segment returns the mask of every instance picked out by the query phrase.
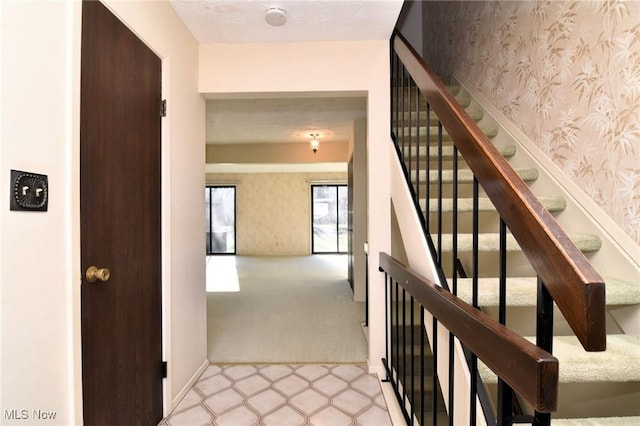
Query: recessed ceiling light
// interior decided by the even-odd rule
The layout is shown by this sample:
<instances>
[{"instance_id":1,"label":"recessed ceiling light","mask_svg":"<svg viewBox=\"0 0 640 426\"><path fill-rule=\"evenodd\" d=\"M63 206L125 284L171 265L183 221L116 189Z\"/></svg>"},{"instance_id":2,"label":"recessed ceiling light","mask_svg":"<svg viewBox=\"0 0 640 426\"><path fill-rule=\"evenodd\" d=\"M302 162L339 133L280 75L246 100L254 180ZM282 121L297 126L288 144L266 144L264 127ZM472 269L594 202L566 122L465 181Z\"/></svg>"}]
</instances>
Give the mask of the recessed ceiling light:
<instances>
[{"instance_id":1,"label":"recessed ceiling light","mask_svg":"<svg viewBox=\"0 0 640 426\"><path fill-rule=\"evenodd\" d=\"M274 6L267 9L265 13L265 21L269 24L273 26L281 26L285 24L287 20L287 16L286 11L284 8Z\"/></svg>"}]
</instances>

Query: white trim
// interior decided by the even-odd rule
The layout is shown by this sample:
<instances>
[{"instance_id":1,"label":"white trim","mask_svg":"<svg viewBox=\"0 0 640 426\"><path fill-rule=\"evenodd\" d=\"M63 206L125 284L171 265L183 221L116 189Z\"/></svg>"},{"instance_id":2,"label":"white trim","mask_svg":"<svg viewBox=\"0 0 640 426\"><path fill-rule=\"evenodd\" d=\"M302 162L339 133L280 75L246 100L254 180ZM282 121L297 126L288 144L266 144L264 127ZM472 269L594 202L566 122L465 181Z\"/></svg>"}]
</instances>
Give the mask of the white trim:
<instances>
[{"instance_id":1,"label":"white trim","mask_svg":"<svg viewBox=\"0 0 640 426\"><path fill-rule=\"evenodd\" d=\"M390 381L385 381L387 378L386 368L382 365L372 366L369 360L367 361L368 370L369 374L375 374L378 378L381 389L391 421L394 426L406 426L406 424L402 410L395 395L394 389Z\"/></svg>"},{"instance_id":2,"label":"white trim","mask_svg":"<svg viewBox=\"0 0 640 426\"><path fill-rule=\"evenodd\" d=\"M386 377L386 373L382 375L378 374L379 381L383 395L391 421L393 426L405 426L406 422L400 406L395 395L391 382L383 382L382 380Z\"/></svg>"},{"instance_id":3,"label":"white trim","mask_svg":"<svg viewBox=\"0 0 640 426\"><path fill-rule=\"evenodd\" d=\"M69 355L67 359L69 375L67 384L70 390L68 405L69 421L74 424L83 424L83 418L82 357L81 287L81 265L80 192L80 102L81 25L82 9L80 2L67 2L67 11L69 22L67 38L69 52L67 76L67 84L69 89L67 93L66 106L69 119L66 130L68 143L66 157L68 162L65 179L68 185L66 189L67 207L71 208L64 227L69 230L66 249L69 262L69 273L67 279L70 284L67 291L68 302L70 308L68 314L68 343Z\"/></svg>"},{"instance_id":4,"label":"white trim","mask_svg":"<svg viewBox=\"0 0 640 426\"><path fill-rule=\"evenodd\" d=\"M169 117L170 102L171 62L170 58L164 57L161 63L162 68L161 85L162 98L167 100L167 116L162 118L161 125L161 316L162 360L172 366L172 337L171 333L172 315L172 301L171 297L172 291L171 222L171 136L171 129ZM172 389L172 375L169 370L167 376L163 381L163 414L165 418L173 408L171 399Z\"/></svg>"},{"instance_id":5,"label":"white trim","mask_svg":"<svg viewBox=\"0 0 640 426\"><path fill-rule=\"evenodd\" d=\"M594 224L607 239L630 259L636 266L640 264L640 251L638 246L610 216L569 177L526 135L514 124L481 93L475 89L469 81L456 73L454 78L480 105L497 123L504 130L517 141L519 147L525 150L528 156L538 163L540 169L549 175L563 191L567 201L573 202Z\"/></svg>"},{"instance_id":6,"label":"white trim","mask_svg":"<svg viewBox=\"0 0 640 426\"><path fill-rule=\"evenodd\" d=\"M205 359L201 365L197 370L193 376L189 379L185 385L171 402L171 407L168 413L164 414L166 418L178 405L196 383L210 364L209 360ZM169 364L169 370L171 367Z\"/></svg>"},{"instance_id":7,"label":"white trim","mask_svg":"<svg viewBox=\"0 0 640 426\"><path fill-rule=\"evenodd\" d=\"M210 163L205 165L205 172L208 173L297 173L320 172L347 172L347 162L328 163L292 163L288 164L284 163L256 164L245 163L241 164L223 163Z\"/></svg>"}]
</instances>

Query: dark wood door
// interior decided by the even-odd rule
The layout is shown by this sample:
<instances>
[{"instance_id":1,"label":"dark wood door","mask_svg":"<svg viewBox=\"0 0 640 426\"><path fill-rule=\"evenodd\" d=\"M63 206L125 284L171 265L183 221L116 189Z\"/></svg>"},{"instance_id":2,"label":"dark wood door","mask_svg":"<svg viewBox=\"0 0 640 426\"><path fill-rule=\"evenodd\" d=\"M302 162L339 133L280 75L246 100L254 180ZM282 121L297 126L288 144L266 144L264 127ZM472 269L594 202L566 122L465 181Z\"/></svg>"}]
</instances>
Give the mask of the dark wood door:
<instances>
[{"instance_id":1,"label":"dark wood door","mask_svg":"<svg viewBox=\"0 0 640 426\"><path fill-rule=\"evenodd\" d=\"M83 278L81 290L82 366L84 417L85 425L155 425L162 419L161 332L161 147L161 60L99 1L84 1L82 7L80 163L81 257ZM106 281L88 282L85 271L91 266L110 269L110 278Z\"/></svg>"}]
</instances>

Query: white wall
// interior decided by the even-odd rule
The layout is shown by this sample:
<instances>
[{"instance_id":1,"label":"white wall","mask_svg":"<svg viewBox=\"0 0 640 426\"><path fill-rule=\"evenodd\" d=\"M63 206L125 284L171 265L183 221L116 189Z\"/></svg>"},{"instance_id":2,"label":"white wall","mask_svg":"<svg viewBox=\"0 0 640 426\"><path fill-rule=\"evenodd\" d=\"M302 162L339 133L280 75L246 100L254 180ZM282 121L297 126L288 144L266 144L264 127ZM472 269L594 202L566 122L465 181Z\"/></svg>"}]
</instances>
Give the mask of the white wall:
<instances>
[{"instance_id":1,"label":"white wall","mask_svg":"<svg viewBox=\"0 0 640 426\"><path fill-rule=\"evenodd\" d=\"M1 365L0 424L39 423L32 418L33 410L44 410L56 413L56 420L47 424L74 424L81 407L77 406L75 387L79 385L79 287L80 283L78 206L79 74L79 6L71 1L54 2L0 2L2 18L2 137L0 165L0 224L1 228L0 257ZM23 170L49 175L49 207L46 213L9 212L9 169ZM11 421L5 410L19 410L18 417L24 417L22 410L27 410L28 421Z\"/></svg>"},{"instance_id":2,"label":"white wall","mask_svg":"<svg viewBox=\"0 0 640 426\"><path fill-rule=\"evenodd\" d=\"M353 184L354 188L353 195L353 208L352 215L354 223L353 226L353 288L355 301L365 301L366 297L366 262L365 243L367 239L367 155L366 147L367 135L367 124L365 119L354 121L353 138Z\"/></svg>"},{"instance_id":3,"label":"white wall","mask_svg":"<svg viewBox=\"0 0 640 426\"><path fill-rule=\"evenodd\" d=\"M389 48L387 39L380 41L287 43L283 44L217 44L200 46L200 60L199 89L203 94L286 92L353 92L367 95L368 115L367 125L368 145L368 218L370 263L369 268L371 313L382 313L384 306L384 279L377 269L379 251L390 251L389 147L390 142L389 129ZM384 352L384 315L372 315L370 319L370 364L372 370L379 369Z\"/></svg>"},{"instance_id":4,"label":"white wall","mask_svg":"<svg viewBox=\"0 0 640 426\"><path fill-rule=\"evenodd\" d=\"M44 410L56 412L56 418L46 424L81 424L80 293L79 196L79 109L80 1L61 0L56 2L0 2L2 26L2 143L0 151L0 186L6 193L0 200L0 308L1 424L13 424L4 418L6 410ZM168 117L163 122L163 235L164 335L165 355L170 364L165 400L168 410L206 361L206 311L204 281L204 235L201 231L204 218L204 102L198 93L197 45L167 2L125 2L111 1L107 4L124 21L163 59L164 93L169 103ZM9 172L11 168L48 174L50 184L49 210L45 213L9 212L8 200Z\"/></svg>"}]
</instances>

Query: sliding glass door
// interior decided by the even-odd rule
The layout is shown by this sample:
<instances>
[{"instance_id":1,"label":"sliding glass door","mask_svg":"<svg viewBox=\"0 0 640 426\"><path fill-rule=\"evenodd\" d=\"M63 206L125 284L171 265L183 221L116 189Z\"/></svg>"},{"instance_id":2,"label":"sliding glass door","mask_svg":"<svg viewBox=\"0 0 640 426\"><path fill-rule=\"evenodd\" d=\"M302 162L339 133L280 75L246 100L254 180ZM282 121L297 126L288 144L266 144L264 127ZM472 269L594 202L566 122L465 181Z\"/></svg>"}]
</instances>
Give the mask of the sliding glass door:
<instances>
[{"instance_id":1,"label":"sliding glass door","mask_svg":"<svg viewBox=\"0 0 640 426\"><path fill-rule=\"evenodd\" d=\"M236 231L235 198L235 186L207 186L205 189L205 221L206 243L206 251L207 255L220 254L235 254L236 250Z\"/></svg>"},{"instance_id":2,"label":"sliding glass door","mask_svg":"<svg viewBox=\"0 0 640 426\"><path fill-rule=\"evenodd\" d=\"M312 253L316 254L323 253L347 253L348 249L348 189L346 185L312 185Z\"/></svg>"}]
</instances>

